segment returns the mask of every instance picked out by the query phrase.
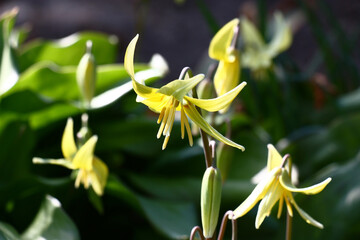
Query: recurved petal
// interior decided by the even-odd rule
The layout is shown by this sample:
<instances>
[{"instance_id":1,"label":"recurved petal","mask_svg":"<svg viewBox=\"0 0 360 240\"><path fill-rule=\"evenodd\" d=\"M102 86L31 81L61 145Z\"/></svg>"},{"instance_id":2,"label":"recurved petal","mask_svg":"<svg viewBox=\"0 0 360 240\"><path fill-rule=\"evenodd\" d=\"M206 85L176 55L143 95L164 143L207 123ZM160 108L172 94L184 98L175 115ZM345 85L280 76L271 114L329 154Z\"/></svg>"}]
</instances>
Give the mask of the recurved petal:
<instances>
[{"instance_id":1,"label":"recurved petal","mask_svg":"<svg viewBox=\"0 0 360 240\"><path fill-rule=\"evenodd\" d=\"M273 207L283 194L283 190L278 181L275 181L270 187L267 192L267 193L260 203L257 214L255 224L256 229L258 229L266 217L269 216Z\"/></svg>"},{"instance_id":2,"label":"recurved petal","mask_svg":"<svg viewBox=\"0 0 360 240\"><path fill-rule=\"evenodd\" d=\"M237 87L218 97L213 99L200 99L194 98L187 96L184 97L187 101L201 108L211 112L218 111L223 109L227 107L239 93L245 86L247 83L245 82L240 83Z\"/></svg>"},{"instance_id":3,"label":"recurved petal","mask_svg":"<svg viewBox=\"0 0 360 240\"><path fill-rule=\"evenodd\" d=\"M323 229L323 225L319 222L314 219L308 214L298 206L293 197L291 193L286 194L289 196L291 202L297 210L300 215L307 223L312 225L321 229Z\"/></svg>"},{"instance_id":4,"label":"recurved petal","mask_svg":"<svg viewBox=\"0 0 360 240\"><path fill-rule=\"evenodd\" d=\"M183 80L175 80L165 85L158 90L158 94L159 93L169 96L172 96L180 102L183 100L184 96L196 86L199 82L203 80L205 76L203 74L199 74L191 78Z\"/></svg>"},{"instance_id":5,"label":"recurved petal","mask_svg":"<svg viewBox=\"0 0 360 240\"><path fill-rule=\"evenodd\" d=\"M238 85L240 78L240 57L238 53L237 53L234 61L232 62L231 62L220 60L218 67L214 76L214 85L217 95L220 96L226 93L234 88Z\"/></svg>"},{"instance_id":6,"label":"recurved petal","mask_svg":"<svg viewBox=\"0 0 360 240\"><path fill-rule=\"evenodd\" d=\"M209 124L206 121L198 112L194 105L190 103L183 107L186 114L194 123L208 134L218 140L230 146L235 147L243 151L246 149L243 146L236 143L232 141L225 137L221 134Z\"/></svg>"},{"instance_id":7,"label":"recurved petal","mask_svg":"<svg viewBox=\"0 0 360 240\"><path fill-rule=\"evenodd\" d=\"M77 149L74 138L73 125L73 120L70 118L68 118L63 135L62 139L61 148L62 148L63 156L67 159L72 159L73 155L76 153Z\"/></svg>"},{"instance_id":8,"label":"recurved petal","mask_svg":"<svg viewBox=\"0 0 360 240\"><path fill-rule=\"evenodd\" d=\"M72 162L66 159L45 159L37 157L34 157L32 160L33 163L36 164L50 164L59 165L70 169L74 169Z\"/></svg>"},{"instance_id":9,"label":"recurved petal","mask_svg":"<svg viewBox=\"0 0 360 240\"><path fill-rule=\"evenodd\" d=\"M90 172L91 184L96 194L100 196L103 194L105 186L107 181L108 173L108 168L105 163L98 158L96 157L94 157L93 162L93 170Z\"/></svg>"},{"instance_id":10,"label":"recurved petal","mask_svg":"<svg viewBox=\"0 0 360 240\"><path fill-rule=\"evenodd\" d=\"M96 136L92 136L84 145L80 147L74 158L72 163L76 169L83 169L89 171L93 169L93 165L94 151L95 147L98 137Z\"/></svg>"},{"instance_id":11,"label":"recurved petal","mask_svg":"<svg viewBox=\"0 0 360 240\"><path fill-rule=\"evenodd\" d=\"M259 32L256 28L254 24L252 22L245 18L242 18L240 22L241 28L240 27L242 36L241 34L245 44L245 48L251 48L257 50L259 50L265 47L265 45L264 41L261 36Z\"/></svg>"},{"instance_id":12,"label":"recurved petal","mask_svg":"<svg viewBox=\"0 0 360 240\"><path fill-rule=\"evenodd\" d=\"M132 80L133 86L134 91L141 97L143 98L147 98L149 97L159 89L149 87L140 83L136 81L135 77L134 66L134 54L136 45L139 35L137 34L132 40L127 47L124 59L124 66L127 72L130 76Z\"/></svg>"},{"instance_id":13,"label":"recurved petal","mask_svg":"<svg viewBox=\"0 0 360 240\"><path fill-rule=\"evenodd\" d=\"M268 144L267 146L268 150L268 154L267 167L268 171L270 171L275 168L278 167L280 167L282 163L282 158L278 151L276 149L272 144Z\"/></svg>"},{"instance_id":14,"label":"recurved petal","mask_svg":"<svg viewBox=\"0 0 360 240\"><path fill-rule=\"evenodd\" d=\"M233 213L233 218L236 219L244 215L252 209L256 204L259 201L265 196L269 188L273 183L278 171L280 171L276 169L275 169L267 175L266 176L255 188L252 192L239 207L236 208Z\"/></svg>"},{"instance_id":15,"label":"recurved petal","mask_svg":"<svg viewBox=\"0 0 360 240\"><path fill-rule=\"evenodd\" d=\"M280 178L280 182L283 187L287 190L291 192L300 192L309 195L316 194L322 191L331 180L331 178L328 178L320 183L314 185L309 187L303 188L298 188L292 184L291 180L287 171L283 170L281 175Z\"/></svg>"},{"instance_id":16,"label":"recurved petal","mask_svg":"<svg viewBox=\"0 0 360 240\"><path fill-rule=\"evenodd\" d=\"M225 59L227 59L227 50L231 43L234 35L234 30L235 26L239 24L239 19L233 19L233 20L229 22L220 29L213 38L210 43L209 50L209 56L214 59L220 60Z\"/></svg>"},{"instance_id":17,"label":"recurved petal","mask_svg":"<svg viewBox=\"0 0 360 240\"><path fill-rule=\"evenodd\" d=\"M284 19L282 14L280 12L276 12L274 16L275 24L275 31L274 36L272 40L268 46L268 50L267 51L271 57L273 57L277 55L281 52L286 50L291 45L292 39L292 34L290 26Z\"/></svg>"}]
</instances>

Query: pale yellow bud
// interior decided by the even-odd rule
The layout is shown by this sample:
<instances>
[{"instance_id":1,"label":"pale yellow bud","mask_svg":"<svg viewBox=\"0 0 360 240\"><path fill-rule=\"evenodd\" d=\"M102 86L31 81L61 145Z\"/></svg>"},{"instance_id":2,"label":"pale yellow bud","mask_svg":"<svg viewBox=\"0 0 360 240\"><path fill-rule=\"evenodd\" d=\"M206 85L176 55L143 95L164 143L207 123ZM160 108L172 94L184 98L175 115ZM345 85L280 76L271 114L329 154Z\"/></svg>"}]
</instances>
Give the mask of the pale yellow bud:
<instances>
[{"instance_id":1,"label":"pale yellow bud","mask_svg":"<svg viewBox=\"0 0 360 240\"><path fill-rule=\"evenodd\" d=\"M81 59L77 68L76 76L79 89L82 96L86 105L89 106L93 97L94 97L95 92L96 80L96 66L95 59L92 53L91 54L92 42L88 40L86 44L87 48L86 52L84 55Z\"/></svg>"}]
</instances>

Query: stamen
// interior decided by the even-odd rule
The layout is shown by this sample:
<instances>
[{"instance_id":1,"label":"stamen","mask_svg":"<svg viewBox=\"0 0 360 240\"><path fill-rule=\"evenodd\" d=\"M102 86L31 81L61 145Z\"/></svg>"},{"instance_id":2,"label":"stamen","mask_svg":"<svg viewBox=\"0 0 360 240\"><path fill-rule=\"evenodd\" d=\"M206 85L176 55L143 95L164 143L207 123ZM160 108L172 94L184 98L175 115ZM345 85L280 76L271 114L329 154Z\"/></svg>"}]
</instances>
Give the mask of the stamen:
<instances>
[{"instance_id":1,"label":"stamen","mask_svg":"<svg viewBox=\"0 0 360 240\"><path fill-rule=\"evenodd\" d=\"M194 145L193 144L193 140L190 126L186 115L184 111L183 112L183 108L181 112L182 116L181 116L184 120L185 126L187 133L189 141L190 146Z\"/></svg>"},{"instance_id":2,"label":"stamen","mask_svg":"<svg viewBox=\"0 0 360 240\"><path fill-rule=\"evenodd\" d=\"M158 131L157 136L158 140L160 138L161 134L162 133L168 118L170 109L167 107L163 107L166 108L164 118L162 120L161 125Z\"/></svg>"},{"instance_id":3,"label":"stamen","mask_svg":"<svg viewBox=\"0 0 360 240\"><path fill-rule=\"evenodd\" d=\"M175 107L173 106L171 106L169 113L169 114L165 127L163 134L164 135L170 135L171 130L170 127L171 126L172 126L175 116ZM170 132L169 130L170 128Z\"/></svg>"},{"instance_id":4,"label":"stamen","mask_svg":"<svg viewBox=\"0 0 360 240\"><path fill-rule=\"evenodd\" d=\"M158 124L162 121L166 108L165 106L164 108L162 108L161 112L157 121L157 125Z\"/></svg>"},{"instance_id":5,"label":"stamen","mask_svg":"<svg viewBox=\"0 0 360 240\"><path fill-rule=\"evenodd\" d=\"M89 178L88 173L87 171L84 171L83 182L85 189L88 189L90 184L89 182Z\"/></svg>"},{"instance_id":6,"label":"stamen","mask_svg":"<svg viewBox=\"0 0 360 240\"><path fill-rule=\"evenodd\" d=\"M79 170L75 181L75 188L79 188L83 173L83 170Z\"/></svg>"},{"instance_id":7,"label":"stamen","mask_svg":"<svg viewBox=\"0 0 360 240\"><path fill-rule=\"evenodd\" d=\"M277 217L279 219L281 217L283 205L285 196L282 195L279 200L279 203Z\"/></svg>"},{"instance_id":8,"label":"stamen","mask_svg":"<svg viewBox=\"0 0 360 240\"><path fill-rule=\"evenodd\" d=\"M166 147L169 140L170 136L166 136L163 143L162 149L163 151Z\"/></svg>"},{"instance_id":9,"label":"stamen","mask_svg":"<svg viewBox=\"0 0 360 240\"><path fill-rule=\"evenodd\" d=\"M184 121L183 112L184 114L183 105L181 105L181 117L180 115L181 121L181 138L184 139L185 132L184 129L184 123L185 125Z\"/></svg>"},{"instance_id":10,"label":"stamen","mask_svg":"<svg viewBox=\"0 0 360 240\"><path fill-rule=\"evenodd\" d=\"M287 197L284 197L286 203L287 209L288 212L291 217L293 216L293 213L291 205Z\"/></svg>"}]
</instances>

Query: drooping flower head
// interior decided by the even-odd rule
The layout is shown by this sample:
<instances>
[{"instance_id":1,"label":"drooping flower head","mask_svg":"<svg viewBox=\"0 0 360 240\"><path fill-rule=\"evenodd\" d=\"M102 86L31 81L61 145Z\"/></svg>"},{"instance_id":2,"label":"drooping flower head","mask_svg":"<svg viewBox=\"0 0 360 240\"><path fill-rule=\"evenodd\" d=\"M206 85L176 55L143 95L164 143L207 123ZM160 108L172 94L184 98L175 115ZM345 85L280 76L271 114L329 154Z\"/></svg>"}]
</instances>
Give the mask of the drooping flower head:
<instances>
[{"instance_id":1,"label":"drooping flower head","mask_svg":"<svg viewBox=\"0 0 360 240\"><path fill-rule=\"evenodd\" d=\"M240 84L232 90L218 98L210 99L198 99L187 95L204 77L203 73L190 78L188 75L184 80L175 80L167 84L160 88L155 88L149 87L139 82L135 79L134 64L134 55L136 43L138 39L138 34L129 44L126 50L124 64L125 68L132 80L134 91L138 94L137 101L146 105L153 111L160 114L157 122L161 125L160 126L157 136L159 139L163 134L165 137L162 148L162 150L166 148L168 142L175 118L175 112L179 110L181 118L181 137L184 138L185 132L185 128L187 133L190 145L193 146L193 141L190 126L187 117L189 117L194 123L208 134L216 139L234 147L244 150L244 147L228 139L222 135L209 124L205 120L199 113L196 108L196 106L211 112L218 111L227 107L247 83L244 82Z\"/></svg>"},{"instance_id":2,"label":"drooping flower head","mask_svg":"<svg viewBox=\"0 0 360 240\"><path fill-rule=\"evenodd\" d=\"M268 152L267 173L245 201L240 206L234 210L234 218L236 219L244 215L248 212L260 201L254 227L259 228L265 217L269 216L274 205L279 201L279 207L277 217L280 218L284 202L285 202L289 215L293 217L293 210L292 206L294 206L302 218L308 223L314 226L322 229L323 225L314 219L298 206L292 194L293 192L297 192L309 195L316 194L322 191L331 180L331 178L328 178L322 182L312 186L304 188L297 188L292 183L289 171L289 161L285 165L282 158L273 145L269 144L268 147Z\"/></svg>"},{"instance_id":3,"label":"drooping flower head","mask_svg":"<svg viewBox=\"0 0 360 240\"><path fill-rule=\"evenodd\" d=\"M94 151L98 136L93 136L86 141L84 145L79 148L75 145L73 126L73 120L69 118L66 125L63 135L62 140L61 147L64 158L60 159L43 159L37 157L33 158L33 163L42 164L51 164L60 165L70 169L78 171L77 176L75 182L75 187L78 188L81 182L87 190L91 185L96 194L102 195L106 184L108 173L108 169L105 163L94 155Z\"/></svg>"},{"instance_id":4,"label":"drooping flower head","mask_svg":"<svg viewBox=\"0 0 360 240\"><path fill-rule=\"evenodd\" d=\"M209 56L214 59L220 61L216 71L214 78L214 84L215 90L218 96L225 94L237 86L239 82L240 78L240 54L238 50L234 48L235 43L233 42L238 32L239 19L234 19L229 22L220 29L213 38L210 43L209 50Z\"/></svg>"},{"instance_id":5,"label":"drooping flower head","mask_svg":"<svg viewBox=\"0 0 360 240\"><path fill-rule=\"evenodd\" d=\"M261 35L252 22L245 18L242 18L240 22L241 37L242 37L244 45L244 51L241 56L242 63L244 67L247 67L254 71L260 70L268 68L272 65L272 59L280 53L288 49L291 44L292 40L292 35L289 23L285 21L281 13L277 12L274 16L274 34L271 41L267 45Z\"/></svg>"}]
</instances>

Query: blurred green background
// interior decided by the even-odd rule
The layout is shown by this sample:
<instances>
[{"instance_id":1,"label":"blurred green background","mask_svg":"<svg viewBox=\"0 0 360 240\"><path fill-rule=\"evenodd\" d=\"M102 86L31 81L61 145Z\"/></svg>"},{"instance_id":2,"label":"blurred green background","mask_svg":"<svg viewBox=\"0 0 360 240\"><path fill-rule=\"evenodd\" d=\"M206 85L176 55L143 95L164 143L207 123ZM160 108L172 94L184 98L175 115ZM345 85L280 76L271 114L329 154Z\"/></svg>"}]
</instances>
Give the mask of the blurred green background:
<instances>
[{"instance_id":1,"label":"blurred green background","mask_svg":"<svg viewBox=\"0 0 360 240\"><path fill-rule=\"evenodd\" d=\"M0 11L4 12L18 6L18 16L2 26L0 83L11 76L19 76L17 84L0 96L0 239L108 239L187 239L192 227L200 224L200 183L205 168L203 152L198 144L190 148L186 140L180 139L180 124L176 122L166 151L161 151L162 140L156 140L157 116L141 104L135 102L135 94L131 91L105 107L89 110L89 127L99 138L95 153L108 165L110 173L104 196L100 198L91 190L75 189L69 170L56 166L31 164L33 156L61 158L61 137L68 117L74 117L75 131L80 130L80 117L83 112L76 103L80 98L75 79L76 67L85 50L85 41L93 40L93 52L98 64L98 78L96 96L130 81L122 66L124 51L129 41L139 32L141 40L137 52L137 71L153 68L147 63L154 53L160 53L168 61L170 72L163 78L153 77L157 86L176 78L183 67L190 66L195 73L206 73L211 62L207 55L207 48L214 33L229 20L244 15L255 21L262 35L268 40L269 24L275 10L281 11L292 22L293 40L291 48L275 58L273 68L263 71L259 77L247 69L242 70L241 80L249 83L233 103L231 123L232 129L231 139L245 146L246 152L233 149L233 157L227 180L224 185L220 215L238 206L254 188L251 178L265 166L267 157L266 144L273 143L282 154L290 153L298 169L300 186L312 185L330 176L334 179L320 194L313 196L296 195L295 199L302 208L326 227L322 231L307 224L295 213L293 228L293 239L358 239L360 235L360 109L358 29L360 5L357 1L214 1L155 1L149 0L127 1L62 1L21 0L1 2ZM257 231L254 225L257 207L238 221L238 239L285 239L285 213L280 220L276 219L276 210ZM12 29L11 49L4 42L4 36ZM215 126L225 134L226 127L223 123Z\"/></svg>"}]
</instances>

